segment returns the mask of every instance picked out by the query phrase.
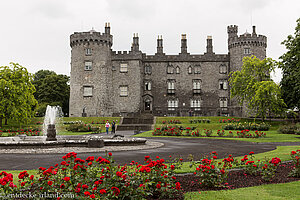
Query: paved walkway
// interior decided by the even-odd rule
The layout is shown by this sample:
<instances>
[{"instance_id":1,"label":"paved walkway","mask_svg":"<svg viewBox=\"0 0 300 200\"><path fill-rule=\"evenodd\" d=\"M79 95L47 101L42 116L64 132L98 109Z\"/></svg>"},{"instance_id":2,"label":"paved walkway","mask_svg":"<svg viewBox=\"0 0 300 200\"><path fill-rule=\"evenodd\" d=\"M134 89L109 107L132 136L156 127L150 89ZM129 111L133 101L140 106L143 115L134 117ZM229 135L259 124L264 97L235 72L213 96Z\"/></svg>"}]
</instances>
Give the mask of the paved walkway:
<instances>
[{"instance_id":1,"label":"paved walkway","mask_svg":"<svg viewBox=\"0 0 300 200\"><path fill-rule=\"evenodd\" d=\"M255 143L231 140L206 139L204 138L147 138L148 141L153 142L165 143L162 147L151 149L143 149L127 151L114 151L118 148L111 148L111 151L116 162L120 164L128 163L132 161L143 162L144 156L149 155L152 157L159 156L167 160L169 156L176 157L181 157L186 161L188 156L192 154L195 160L199 160L202 156L206 155L212 151L217 151L220 158L231 154L234 156L239 156L247 154L251 151L258 153L269 151L276 149L276 146L293 145L300 145L300 142L294 143ZM49 154L11 154L13 153L0 154L0 170L13 170L32 169L36 169L41 166L44 167L54 166L56 163L60 163L62 161L61 157L66 153L59 153L59 148L57 153ZM90 156L104 156L105 152L91 152L89 153L78 153L78 157L84 159ZM133 131L123 131L117 133L128 136L133 135Z\"/></svg>"}]
</instances>

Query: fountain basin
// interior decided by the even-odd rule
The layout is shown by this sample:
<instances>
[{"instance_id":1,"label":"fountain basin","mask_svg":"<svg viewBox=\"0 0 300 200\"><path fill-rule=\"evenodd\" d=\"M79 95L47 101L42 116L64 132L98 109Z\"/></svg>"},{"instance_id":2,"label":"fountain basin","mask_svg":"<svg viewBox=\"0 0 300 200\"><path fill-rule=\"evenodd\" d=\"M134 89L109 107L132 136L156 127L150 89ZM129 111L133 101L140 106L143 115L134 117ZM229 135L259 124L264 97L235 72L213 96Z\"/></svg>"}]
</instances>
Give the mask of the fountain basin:
<instances>
[{"instance_id":1,"label":"fountain basin","mask_svg":"<svg viewBox=\"0 0 300 200\"><path fill-rule=\"evenodd\" d=\"M143 138L117 138L113 139L113 137L92 136L70 137L65 137L59 136L56 141L47 141L45 136L27 136L23 141L18 137L4 137L0 138L0 149L16 149L37 148L41 148L41 149L57 147L89 147L89 141L94 140L104 140L104 146L126 146L145 145L147 140Z\"/></svg>"}]
</instances>

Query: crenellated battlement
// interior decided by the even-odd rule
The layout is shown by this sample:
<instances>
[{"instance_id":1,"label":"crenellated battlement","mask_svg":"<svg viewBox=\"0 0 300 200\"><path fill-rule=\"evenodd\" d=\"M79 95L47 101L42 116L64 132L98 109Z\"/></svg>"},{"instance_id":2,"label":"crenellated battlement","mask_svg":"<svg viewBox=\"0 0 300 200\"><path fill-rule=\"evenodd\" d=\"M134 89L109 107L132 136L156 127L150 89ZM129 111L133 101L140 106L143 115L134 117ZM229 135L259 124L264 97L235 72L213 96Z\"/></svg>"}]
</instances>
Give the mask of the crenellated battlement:
<instances>
[{"instance_id":1,"label":"crenellated battlement","mask_svg":"<svg viewBox=\"0 0 300 200\"><path fill-rule=\"evenodd\" d=\"M267 37L263 35L257 35L256 32L256 28L254 25L253 28L252 34L251 34L247 32L243 34L238 36L237 31L238 33L238 26L234 25L235 26L232 25L227 27L228 33L228 49L230 49L235 47L246 46L258 46L266 48L267 46Z\"/></svg>"},{"instance_id":2,"label":"crenellated battlement","mask_svg":"<svg viewBox=\"0 0 300 200\"><path fill-rule=\"evenodd\" d=\"M110 47L112 46L113 42L112 38L113 38L111 34L97 32L93 30L92 30L88 32L73 32L75 33L70 36L70 46L72 47L77 45L81 45L87 43L92 43L100 45L106 45Z\"/></svg>"},{"instance_id":3,"label":"crenellated battlement","mask_svg":"<svg viewBox=\"0 0 300 200\"><path fill-rule=\"evenodd\" d=\"M263 35L258 35L244 34L237 37L231 38L228 39L228 47L229 49L234 47L247 46L260 46L266 48L267 46L267 37Z\"/></svg>"}]
</instances>

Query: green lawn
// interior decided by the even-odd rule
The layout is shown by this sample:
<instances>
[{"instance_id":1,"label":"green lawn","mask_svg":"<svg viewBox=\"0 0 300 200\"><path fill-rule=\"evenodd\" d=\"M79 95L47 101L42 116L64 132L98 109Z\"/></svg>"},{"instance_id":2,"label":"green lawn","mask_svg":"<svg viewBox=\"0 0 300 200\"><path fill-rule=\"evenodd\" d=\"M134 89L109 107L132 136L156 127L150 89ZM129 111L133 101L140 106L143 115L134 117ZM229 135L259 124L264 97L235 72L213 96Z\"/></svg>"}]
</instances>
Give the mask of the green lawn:
<instances>
[{"instance_id":1,"label":"green lawn","mask_svg":"<svg viewBox=\"0 0 300 200\"><path fill-rule=\"evenodd\" d=\"M235 189L233 190L213 191L189 192L185 194L185 200L198 200L202 199L209 200L234 200L232 199L251 200L255 199L264 200L300 200L300 181L295 181L297 182L293 182L281 184L274 184L264 185L252 187Z\"/></svg>"}]
</instances>

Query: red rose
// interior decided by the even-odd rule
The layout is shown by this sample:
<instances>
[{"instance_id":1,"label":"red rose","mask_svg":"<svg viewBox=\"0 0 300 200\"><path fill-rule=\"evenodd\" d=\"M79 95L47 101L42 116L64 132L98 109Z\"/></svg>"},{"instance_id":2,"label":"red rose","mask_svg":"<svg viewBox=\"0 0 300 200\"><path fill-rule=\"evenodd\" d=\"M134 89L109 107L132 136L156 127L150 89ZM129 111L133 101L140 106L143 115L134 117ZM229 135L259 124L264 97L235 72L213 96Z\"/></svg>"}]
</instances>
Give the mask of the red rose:
<instances>
[{"instance_id":1,"label":"red rose","mask_svg":"<svg viewBox=\"0 0 300 200\"><path fill-rule=\"evenodd\" d=\"M173 165L170 166L172 171L173 170L175 169L175 166Z\"/></svg>"},{"instance_id":2,"label":"red rose","mask_svg":"<svg viewBox=\"0 0 300 200\"><path fill-rule=\"evenodd\" d=\"M83 190L84 189L88 189L88 187L85 183L84 185L82 185Z\"/></svg>"},{"instance_id":3,"label":"red rose","mask_svg":"<svg viewBox=\"0 0 300 200\"><path fill-rule=\"evenodd\" d=\"M50 186L54 183L52 181L48 181L47 185L48 184Z\"/></svg>"},{"instance_id":4,"label":"red rose","mask_svg":"<svg viewBox=\"0 0 300 200\"><path fill-rule=\"evenodd\" d=\"M117 171L116 174L119 178L120 177L122 176L122 172Z\"/></svg>"},{"instance_id":5,"label":"red rose","mask_svg":"<svg viewBox=\"0 0 300 200\"><path fill-rule=\"evenodd\" d=\"M213 159L217 159L217 156L213 156Z\"/></svg>"},{"instance_id":6,"label":"red rose","mask_svg":"<svg viewBox=\"0 0 300 200\"><path fill-rule=\"evenodd\" d=\"M107 154L110 156L112 156L112 153L110 152Z\"/></svg>"},{"instance_id":7,"label":"red rose","mask_svg":"<svg viewBox=\"0 0 300 200\"><path fill-rule=\"evenodd\" d=\"M94 196L96 195L92 194L91 193L90 198L94 199L96 197Z\"/></svg>"},{"instance_id":8,"label":"red rose","mask_svg":"<svg viewBox=\"0 0 300 200\"><path fill-rule=\"evenodd\" d=\"M176 189L179 190L181 189L181 186L179 182L176 182Z\"/></svg>"},{"instance_id":9,"label":"red rose","mask_svg":"<svg viewBox=\"0 0 300 200\"><path fill-rule=\"evenodd\" d=\"M161 184L158 183L156 186L157 189L160 189L161 188Z\"/></svg>"},{"instance_id":10,"label":"red rose","mask_svg":"<svg viewBox=\"0 0 300 200\"><path fill-rule=\"evenodd\" d=\"M66 177L62 179L65 181L69 181L70 179L70 177Z\"/></svg>"},{"instance_id":11,"label":"red rose","mask_svg":"<svg viewBox=\"0 0 300 200\"><path fill-rule=\"evenodd\" d=\"M66 188L65 187L64 183L60 185L60 188L62 189Z\"/></svg>"},{"instance_id":12,"label":"red rose","mask_svg":"<svg viewBox=\"0 0 300 200\"><path fill-rule=\"evenodd\" d=\"M85 191L84 194L86 196L90 196L90 192L89 191Z\"/></svg>"},{"instance_id":13,"label":"red rose","mask_svg":"<svg viewBox=\"0 0 300 200\"><path fill-rule=\"evenodd\" d=\"M116 187L112 187L111 190L112 190L114 195L117 196L120 194L120 189Z\"/></svg>"},{"instance_id":14,"label":"red rose","mask_svg":"<svg viewBox=\"0 0 300 200\"><path fill-rule=\"evenodd\" d=\"M105 194L106 192L106 190L105 189L101 189L99 192L101 193L99 194Z\"/></svg>"}]
</instances>

